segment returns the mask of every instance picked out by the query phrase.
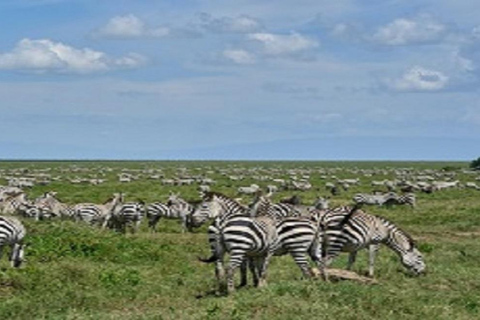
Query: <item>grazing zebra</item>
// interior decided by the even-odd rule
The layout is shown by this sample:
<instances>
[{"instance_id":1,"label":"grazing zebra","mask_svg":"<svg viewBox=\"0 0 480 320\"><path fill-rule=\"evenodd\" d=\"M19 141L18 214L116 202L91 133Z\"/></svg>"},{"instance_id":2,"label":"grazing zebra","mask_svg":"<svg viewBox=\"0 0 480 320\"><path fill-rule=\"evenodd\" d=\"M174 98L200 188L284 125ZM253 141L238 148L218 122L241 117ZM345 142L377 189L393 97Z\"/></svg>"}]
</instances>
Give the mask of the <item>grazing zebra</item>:
<instances>
[{"instance_id":1,"label":"grazing zebra","mask_svg":"<svg viewBox=\"0 0 480 320\"><path fill-rule=\"evenodd\" d=\"M120 205L123 200L123 195L119 193L115 193L112 197L107 200L103 205L86 203L78 204L74 206L74 218L78 221L84 221L90 224L94 224L96 223L100 224L103 229L108 225L109 221L112 217L114 210Z\"/></svg>"},{"instance_id":2,"label":"grazing zebra","mask_svg":"<svg viewBox=\"0 0 480 320\"><path fill-rule=\"evenodd\" d=\"M341 207L335 210L331 210L319 218L321 226L317 245L316 243L317 259L322 260L319 266L324 277L327 278L325 267L329 265L336 256L341 252L350 252L347 269L350 269L355 261L357 252L364 248L369 248L369 276L374 277L374 261L376 253L380 244L384 244L399 255L404 266L416 274L422 273L425 269L425 265L422 254L418 250L414 241L407 233L389 221L381 217L368 214L363 211L356 208Z\"/></svg>"},{"instance_id":3,"label":"grazing zebra","mask_svg":"<svg viewBox=\"0 0 480 320\"><path fill-rule=\"evenodd\" d=\"M73 218L75 211L73 207L69 205L62 202L56 198L57 192L50 191L45 193L40 197L35 200L35 205L38 206L43 213L45 215L57 217Z\"/></svg>"},{"instance_id":4,"label":"grazing zebra","mask_svg":"<svg viewBox=\"0 0 480 320\"><path fill-rule=\"evenodd\" d=\"M214 222L209 228L209 241L212 252L212 256L208 259L200 259L207 263L216 262L216 274L220 289L224 276L223 262L225 253L230 252L230 259L227 271L227 292L230 293L234 291L234 272L239 266L244 270L247 259L254 278L255 285L260 287L266 285L266 271L270 259L274 252L274 247L277 240L277 231L276 227L277 221L274 217L265 216L251 217L247 216L244 207L235 201L221 194L212 192L204 194L202 205L195 211L207 211L211 212L217 217ZM244 281L243 275L246 274L242 269L242 285Z\"/></svg>"},{"instance_id":5,"label":"grazing zebra","mask_svg":"<svg viewBox=\"0 0 480 320\"><path fill-rule=\"evenodd\" d=\"M138 229L145 214L145 206L144 202L140 201L141 202L131 202L120 204L113 212L110 221L112 227L125 233L127 226L131 226L132 234L139 230Z\"/></svg>"},{"instance_id":6,"label":"grazing zebra","mask_svg":"<svg viewBox=\"0 0 480 320\"><path fill-rule=\"evenodd\" d=\"M18 191L20 192L16 192L8 193L1 203L0 204L0 211L5 214L14 214L18 212L22 207L22 205L24 205L28 204L28 199L27 201L26 194L22 191Z\"/></svg>"},{"instance_id":7,"label":"grazing zebra","mask_svg":"<svg viewBox=\"0 0 480 320\"><path fill-rule=\"evenodd\" d=\"M274 216L279 219L282 219L288 217L311 217L312 211L316 208L302 205L294 205L287 203L272 203L268 195L263 195L258 192L254 200L249 206L249 211L251 216L255 216L257 212L261 212L265 215L268 211L268 214ZM319 206L325 205L324 199L322 199L321 203L315 203Z\"/></svg>"},{"instance_id":8,"label":"grazing zebra","mask_svg":"<svg viewBox=\"0 0 480 320\"><path fill-rule=\"evenodd\" d=\"M391 202L396 200L397 196L395 193L391 192L384 194L364 194L360 193L356 194L353 198L353 201L357 204L378 205L380 206L386 204L390 204Z\"/></svg>"},{"instance_id":9,"label":"grazing zebra","mask_svg":"<svg viewBox=\"0 0 480 320\"><path fill-rule=\"evenodd\" d=\"M21 266L21 265L24 260L24 248L23 239L26 233L26 231L23 225L19 220L14 217L8 217L0 216L0 260L3 254L3 250L6 245L9 245L11 248L11 252L9 260L11 261L11 266L16 268Z\"/></svg>"},{"instance_id":10,"label":"grazing zebra","mask_svg":"<svg viewBox=\"0 0 480 320\"><path fill-rule=\"evenodd\" d=\"M396 197L396 198L392 200L392 204L403 205L409 204L411 207L415 207L416 203L416 198L415 194L411 193L407 193L407 194L400 195Z\"/></svg>"}]
</instances>

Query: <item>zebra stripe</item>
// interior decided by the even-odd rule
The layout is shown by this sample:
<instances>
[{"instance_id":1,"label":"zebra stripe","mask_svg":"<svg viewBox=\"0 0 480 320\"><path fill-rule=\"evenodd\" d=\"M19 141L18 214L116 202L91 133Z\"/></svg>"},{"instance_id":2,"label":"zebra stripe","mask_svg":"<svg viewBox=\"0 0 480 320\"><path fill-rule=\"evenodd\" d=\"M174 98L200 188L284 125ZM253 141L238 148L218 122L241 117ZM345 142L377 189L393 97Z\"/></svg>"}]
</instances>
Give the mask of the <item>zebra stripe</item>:
<instances>
[{"instance_id":1,"label":"zebra stripe","mask_svg":"<svg viewBox=\"0 0 480 320\"><path fill-rule=\"evenodd\" d=\"M17 219L13 217L8 217L0 216L0 260L3 254L3 250L6 245L9 245L11 248L11 252L9 260L11 261L11 266L14 267L20 267L20 266L24 260L24 248L25 246L22 242L25 235L26 231L22 223Z\"/></svg>"}]
</instances>

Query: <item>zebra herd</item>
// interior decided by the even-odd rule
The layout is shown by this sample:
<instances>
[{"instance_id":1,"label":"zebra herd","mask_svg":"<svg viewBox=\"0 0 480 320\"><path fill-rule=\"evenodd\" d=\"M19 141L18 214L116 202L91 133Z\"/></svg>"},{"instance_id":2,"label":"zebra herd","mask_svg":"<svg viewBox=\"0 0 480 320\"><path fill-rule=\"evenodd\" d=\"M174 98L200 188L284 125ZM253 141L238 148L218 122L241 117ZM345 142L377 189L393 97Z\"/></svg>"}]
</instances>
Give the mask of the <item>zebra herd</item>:
<instances>
[{"instance_id":1,"label":"zebra herd","mask_svg":"<svg viewBox=\"0 0 480 320\"><path fill-rule=\"evenodd\" d=\"M223 290L225 286L228 293L234 292L234 274L237 267L241 269L241 285L245 285L247 281L246 269L248 265L255 285L259 287L266 285L266 273L271 256L290 254L302 272L307 277L321 275L324 279L328 279L327 267L340 252L350 252L348 270L353 265L358 251L364 248L369 248L369 275L373 277L375 255L380 244L384 244L399 255L404 266L417 275L425 271L425 265L422 254L418 250L414 241L407 233L386 219L369 214L356 207L339 207L331 209L320 209L311 207L300 210L293 205L272 203L268 197L260 195L247 207L220 193L209 192L204 195L202 202L192 214L192 223L197 226L210 218L213 222L208 229L208 237L211 253L209 258L199 260L209 263L215 263L215 272L219 286L219 291ZM224 258L226 253L230 254L229 264L225 273ZM307 256L315 263L315 267L310 268Z\"/></svg>"},{"instance_id":2,"label":"zebra herd","mask_svg":"<svg viewBox=\"0 0 480 320\"><path fill-rule=\"evenodd\" d=\"M313 206L302 205L293 197L278 203L273 203L269 196L257 191L253 201L248 206L217 192L205 192L197 203L188 202L172 192L166 203L157 202L146 204L142 202L124 202L124 194L116 193L102 204L84 203L69 205L57 200L55 192L47 192L33 201L29 201L23 193L16 189L9 189L0 193L0 203L11 210L10 214L18 213L38 219L50 217L68 218L104 228L111 228L125 232L128 225L135 232L145 216L148 220L148 226L155 231L160 218L181 219L183 231L199 227L207 221L211 221L208 231L208 240L211 253L210 258L200 258L205 263L215 263L215 273L221 292L225 289L229 294L235 290L234 275L237 269L241 270L241 285L247 285L247 269L249 269L255 286L260 287L266 285L268 265L272 257L287 254L291 256L305 277L310 278L320 276L328 280L328 266L342 252L350 253L347 269L351 268L359 250L367 248L369 252L369 276L373 277L375 255L380 244L384 244L399 255L404 266L417 275L426 270L423 258L412 238L404 231L388 220L367 213L360 208L361 203L383 204L392 201L412 203L393 193L388 194L381 199L358 194L354 198L356 205L329 208L327 199L320 198ZM17 218L10 216L0 217L0 249L10 244L12 266L19 267L23 259L25 229ZM224 261L227 252L230 257L226 270ZM315 264L311 268L309 259Z\"/></svg>"}]
</instances>

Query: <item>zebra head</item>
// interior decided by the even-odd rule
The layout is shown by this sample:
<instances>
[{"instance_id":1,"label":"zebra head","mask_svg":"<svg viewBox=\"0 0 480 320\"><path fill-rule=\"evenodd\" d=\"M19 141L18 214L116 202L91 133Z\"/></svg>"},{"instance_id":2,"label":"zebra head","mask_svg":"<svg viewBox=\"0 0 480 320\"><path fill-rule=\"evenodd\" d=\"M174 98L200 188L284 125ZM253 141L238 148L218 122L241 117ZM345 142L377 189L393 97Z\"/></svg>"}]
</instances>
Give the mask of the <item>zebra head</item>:
<instances>
[{"instance_id":1,"label":"zebra head","mask_svg":"<svg viewBox=\"0 0 480 320\"><path fill-rule=\"evenodd\" d=\"M271 203L270 199L268 195L263 195L260 191L258 192L257 192L255 197L253 201L248 207L248 215L253 217L258 216L264 215L268 210L271 204Z\"/></svg>"},{"instance_id":2,"label":"zebra head","mask_svg":"<svg viewBox=\"0 0 480 320\"><path fill-rule=\"evenodd\" d=\"M17 268L21 266L22 262L24 262L24 249L26 245L24 244L15 243L13 246L13 248L10 256L11 266L15 268Z\"/></svg>"},{"instance_id":3,"label":"zebra head","mask_svg":"<svg viewBox=\"0 0 480 320\"><path fill-rule=\"evenodd\" d=\"M411 247L411 249L403 254L401 258L402 262L402 264L416 275L418 275L425 272L426 266L426 265L423 259L423 255L421 253L417 248L413 247Z\"/></svg>"},{"instance_id":4,"label":"zebra head","mask_svg":"<svg viewBox=\"0 0 480 320\"><path fill-rule=\"evenodd\" d=\"M328 198L319 197L316 201L314 205L315 209L322 210L328 210L329 208L329 198L327 197Z\"/></svg>"},{"instance_id":5,"label":"zebra head","mask_svg":"<svg viewBox=\"0 0 480 320\"><path fill-rule=\"evenodd\" d=\"M223 218L234 215L240 214L244 215L245 207L240 204L236 201L222 194L214 192L208 192L204 194L202 202L199 204L192 215L191 223L193 227L197 227L203 223L208 219L212 219L221 217Z\"/></svg>"},{"instance_id":6,"label":"zebra head","mask_svg":"<svg viewBox=\"0 0 480 320\"><path fill-rule=\"evenodd\" d=\"M172 205L181 203L185 202L184 200L180 198L180 193L174 193L171 191L169 196L167 200L167 205L171 206Z\"/></svg>"},{"instance_id":7,"label":"zebra head","mask_svg":"<svg viewBox=\"0 0 480 320\"><path fill-rule=\"evenodd\" d=\"M213 194L206 193L203 197L203 200L197 206L191 216L191 225L196 228L200 226L207 220L216 217L222 213L222 206L221 206L217 196Z\"/></svg>"}]
</instances>

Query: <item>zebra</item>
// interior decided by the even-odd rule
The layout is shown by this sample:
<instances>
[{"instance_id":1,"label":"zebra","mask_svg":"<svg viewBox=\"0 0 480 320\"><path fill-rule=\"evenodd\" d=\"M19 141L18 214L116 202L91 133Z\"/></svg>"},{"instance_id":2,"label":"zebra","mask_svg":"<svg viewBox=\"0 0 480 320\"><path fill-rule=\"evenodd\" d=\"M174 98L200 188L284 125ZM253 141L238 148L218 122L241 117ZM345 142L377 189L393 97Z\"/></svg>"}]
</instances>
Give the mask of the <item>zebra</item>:
<instances>
[{"instance_id":1,"label":"zebra","mask_svg":"<svg viewBox=\"0 0 480 320\"><path fill-rule=\"evenodd\" d=\"M423 273L426 267L423 257L411 236L394 224L385 218L368 214L356 207L350 208L346 207L342 207L335 210L329 210L323 215L319 217L320 224L319 233L315 246L316 256L321 262L319 266L322 275L327 279L326 268L340 252L350 252L347 269L350 270L356 259L357 252L364 248L369 248L369 269L368 273L370 277L374 277L374 264L375 256L380 244L384 244L400 256L402 264L416 275Z\"/></svg>"},{"instance_id":2,"label":"zebra","mask_svg":"<svg viewBox=\"0 0 480 320\"><path fill-rule=\"evenodd\" d=\"M414 208L416 204L416 198L415 194L411 193L407 193L407 194L400 195L393 199L392 200L391 204L403 205L407 204Z\"/></svg>"},{"instance_id":3,"label":"zebra","mask_svg":"<svg viewBox=\"0 0 480 320\"><path fill-rule=\"evenodd\" d=\"M296 216L297 213L292 206L290 214L296 215L294 216L284 215L276 208L277 204L272 203L268 197L258 195L256 200L257 204L250 207L250 214L254 216L259 215L270 215L277 216L281 221L276 225L278 236L278 240L274 248L274 255L278 256L286 254L290 254L306 278L310 278L319 274L318 268L309 268L308 255L316 264L319 268L321 260L317 258L314 244L319 233L319 217L325 213L328 206L323 198L319 198L315 207L305 207L304 210L308 213L301 216Z\"/></svg>"},{"instance_id":4,"label":"zebra","mask_svg":"<svg viewBox=\"0 0 480 320\"><path fill-rule=\"evenodd\" d=\"M182 199L181 199L176 202L169 201L166 205L160 202L151 203L147 205L147 212L148 224L152 231L156 231L156 227L159 221L163 217L169 219L180 219L182 222L182 232L184 232L191 229L192 225L190 221L190 216L193 212L195 208L194 205L191 204Z\"/></svg>"},{"instance_id":5,"label":"zebra","mask_svg":"<svg viewBox=\"0 0 480 320\"><path fill-rule=\"evenodd\" d=\"M20 267L24 259L24 252L25 244L23 243L23 239L26 233L26 231L22 223L18 219L14 217L10 217L0 216L0 259L3 254L3 248L8 244L11 248L11 253L9 258L12 267L16 268Z\"/></svg>"},{"instance_id":6,"label":"zebra","mask_svg":"<svg viewBox=\"0 0 480 320\"><path fill-rule=\"evenodd\" d=\"M121 204L113 211L110 221L110 226L125 233L127 226L131 226L132 234L139 230L138 229L145 214L145 204L142 200L138 202L129 202Z\"/></svg>"},{"instance_id":7,"label":"zebra","mask_svg":"<svg viewBox=\"0 0 480 320\"><path fill-rule=\"evenodd\" d=\"M5 214L14 214L18 212L22 207L22 205L28 204L27 196L26 195L23 191L21 191L17 192L7 193L6 196L0 204L0 211Z\"/></svg>"},{"instance_id":8,"label":"zebra","mask_svg":"<svg viewBox=\"0 0 480 320\"><path fill-rule=\"evenodd\" d=\"M288 217L300 217L302 216L309 217L315 208L313 207L301 205L295 205L287 203L272 203L270 199L269 195L264 195L260 192L257 192L256 196L253 201L249 206L249 211L251 216L255 216L257 212L267 213L274 216L279 219L282 219ZM316 205L320 206L325 203L322 200L321 204L316 202Z\"/></svg>"},{"instance_id":9,"label":"zebra","mask_svg":"<svg viewBox=\"0 0 480 320\"><path fill-rule=\"evenodd\" d=\"M45 215L57 217L73 218L75 211L73 206L63 203L56 198L57 192L51 191L45 193L40 197L35 200L35 205L38 206L43 213Z\"/></svg>"},{"instance_id":10,"label":"zebra","mask_svg":"<svg viewBox=\"0 0 480 320\"><path fill-rule=\"evenodd\" d=\"M390 204L391 202L396 200L397 196L395 193L391 192L384 194L366 194L358 193L353 197L353 201L357 204L378 205L380 206L386 204Z\"/></svg>"},{"instance_id":11,"label":"zebra","mask_svg":"<svg viewBox=\"0 0 480 320\"><path fill-rule=\"evenodd\" d=\"M100 205L87 203L78 204L74 206L74 216L75 220L80 221L84 221L90 224L94 224L97 223L101 224L102 229L106 228L117 206L120 205L123 200L123 195L120 193L114 193L112 197L110 198L104 203Z\"/></svg>"},{"instance_id":12,"label":"zebra","mask_svg":"<svg viewBox=\"0 0 480 320\"><path fill-rule=\"evenodd\" d=\"M196 211L205 211L213 212L216 217L214 222L208 229L209 237L209 241L212 253L211 257L207 259L201 259L201 261L209 263L216 262L216 275L220 290L225 276L223 265L224 256L226 252L230 253L229 265L227 271L227 292L231 293L235 290L234 283L234 272L240 266L242 270L242 285L246 284L246 276L244 279L247 258L248 260L250 269L253 275L255 286L261 287L266 285L266 272L270 259L274 252L273 249L277 240L276 218L267 216L249 217L246 213L245 208L237 202L219 193L210 192L204 195L202 204Z\"/></svg>"}]
</instances>

